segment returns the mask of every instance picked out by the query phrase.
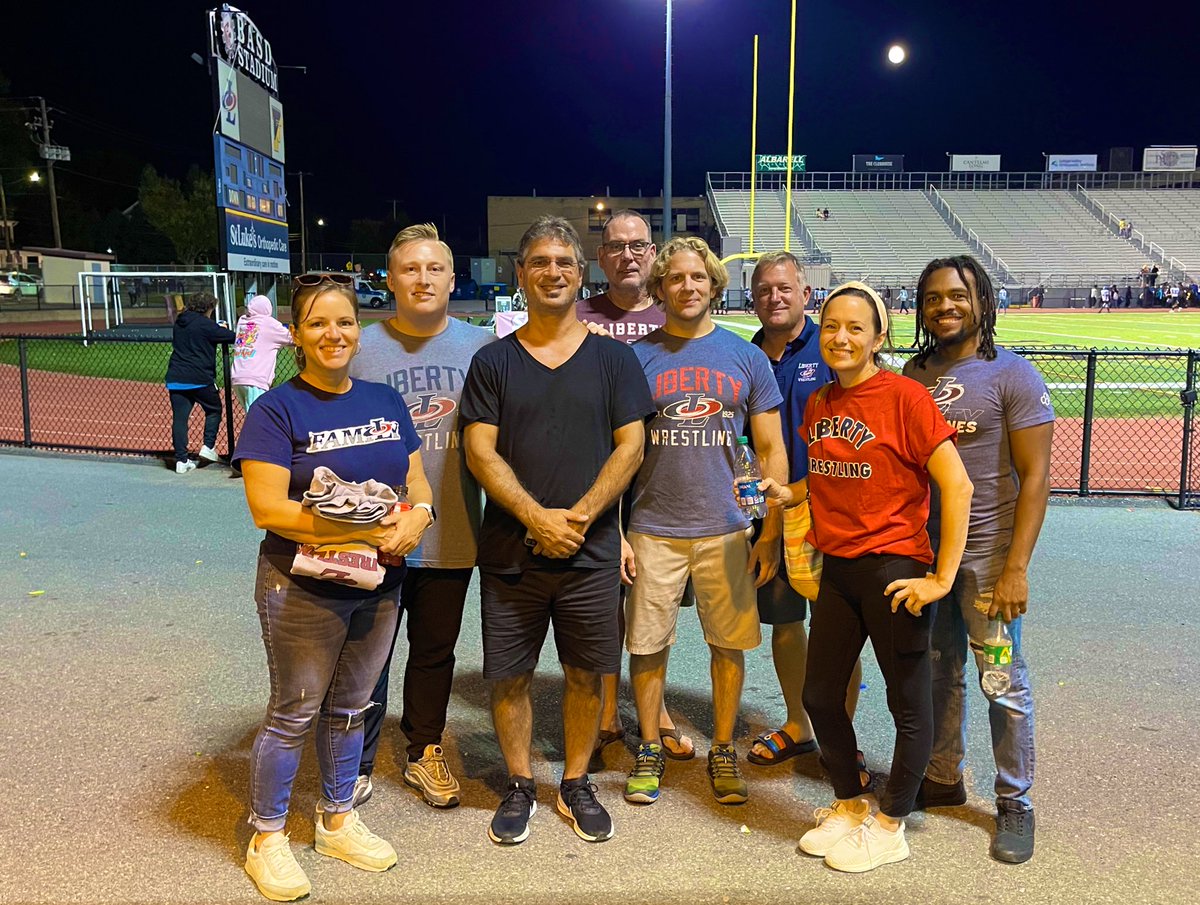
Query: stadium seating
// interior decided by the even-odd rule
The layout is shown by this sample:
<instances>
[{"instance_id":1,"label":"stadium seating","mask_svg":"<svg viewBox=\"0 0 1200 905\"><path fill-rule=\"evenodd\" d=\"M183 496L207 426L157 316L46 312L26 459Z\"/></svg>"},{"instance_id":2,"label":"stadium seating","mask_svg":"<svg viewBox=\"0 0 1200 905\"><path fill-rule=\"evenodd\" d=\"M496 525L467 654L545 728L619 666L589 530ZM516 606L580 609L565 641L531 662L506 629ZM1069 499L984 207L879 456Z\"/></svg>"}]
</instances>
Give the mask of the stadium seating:
<instances>
[{"instance_id":1,"label":"stadium seating","mask_svg":"<svg viewBox=\"0 0 1200 905\"><path fill-rule=\"evenodd\" d=\"M1106 228L1067 191L1024 190L1020 191L973 191L951 190L941 192L943 198L967 226L975 230L1022 282L1060 285L1070 282L1082 284L1115 282L1121 285L1134 279L1148 258L1130 243L1119 238Z\"/></svg>"},{"instance_id":2,"label":"stadium seating","mask_svg":"<svg viewBox=\"0 0 1200 905\"><path fill-rule=\"evenodd\" d=\"M779 250L784 247L785 232L784 201L782 194L772 190L755 192L755 251ZM750 191L728 190L712 190L711 195L721 222L725 228L724 235L742 237L744 251L749 251ZM805 246L802 240L793 232L791 247L797 252Z\"/></svg>"},{"instance_id":3,"label":"stadium seating","mask_svg":"<svg viewBox=\"0 0 1200 905\"><path fill-rule=\"evenodd\" d=\"M1200 272L1200 191L1182 189L1118 190L1091 190L1090 195L1115 217L1130 220L1134 228L1144 234L1147 240L1161 246L1167 255L1175 258L1184 263L1190 273Z\"/></svg>"}]
</instances>

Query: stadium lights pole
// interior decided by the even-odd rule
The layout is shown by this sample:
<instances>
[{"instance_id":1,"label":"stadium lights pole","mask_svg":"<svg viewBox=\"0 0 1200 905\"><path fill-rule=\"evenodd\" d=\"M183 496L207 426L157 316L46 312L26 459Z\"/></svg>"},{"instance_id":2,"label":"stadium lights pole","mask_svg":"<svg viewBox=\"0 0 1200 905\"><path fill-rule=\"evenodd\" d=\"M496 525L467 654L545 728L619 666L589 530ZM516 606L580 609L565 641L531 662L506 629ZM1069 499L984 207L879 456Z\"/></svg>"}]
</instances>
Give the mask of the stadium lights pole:
<instances>
[{"instance_id":1,"label":"stadium lights pole","mask_svg":"<svg viewBox=\"0 0 1200 905\"><path fill-rule=\"evenodd\" d=\"M672 13L673 4L672 0L666 0L666 34L665 57L664 116L664 168L663 201L663 245L670 241L672 234L672 175L671 168L672 148L671 144L672 134Z\"/></svg>"},{"instance_id":2,"label":"stadium lights pole","mask_svg":"<svg viewBox=\"0 0 1200 905\"><path fill-rule=\"evenodd\" d=\"M301 225L300 237L301 241L301 272L304 273L308 272L307 261L307 225L305 212L304 189L304 176L314 174L301 171L290 174L299 178L300 207Z\"/></svg>"}]
</instances>

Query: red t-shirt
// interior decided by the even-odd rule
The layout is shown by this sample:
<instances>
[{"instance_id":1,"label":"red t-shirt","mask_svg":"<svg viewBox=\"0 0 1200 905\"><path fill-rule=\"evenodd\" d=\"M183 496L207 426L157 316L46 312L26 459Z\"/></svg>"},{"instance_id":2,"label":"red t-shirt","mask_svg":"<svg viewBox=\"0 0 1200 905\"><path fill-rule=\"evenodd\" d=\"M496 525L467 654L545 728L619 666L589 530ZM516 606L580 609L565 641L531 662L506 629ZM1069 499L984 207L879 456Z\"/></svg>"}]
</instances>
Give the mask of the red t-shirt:
<instances>
[{"instance_id":1,"label":"red t-shirt","mask_svg":"<svg viewBox=\"0 0 1200 905\"><path fill-rule=\"evenodd\" d=\"M908 556L930 564L934 559L926 527L929 514L929 479L926 467L929 457L942 442L956 437L956 430L947 423L927 389L914 380L883 370L848 390L835 383L811 396L805 409L804 426L808 440L810 496L814 523L807 540L825 554L847 558L886 553Z\"/></svg>"}]
</instances>

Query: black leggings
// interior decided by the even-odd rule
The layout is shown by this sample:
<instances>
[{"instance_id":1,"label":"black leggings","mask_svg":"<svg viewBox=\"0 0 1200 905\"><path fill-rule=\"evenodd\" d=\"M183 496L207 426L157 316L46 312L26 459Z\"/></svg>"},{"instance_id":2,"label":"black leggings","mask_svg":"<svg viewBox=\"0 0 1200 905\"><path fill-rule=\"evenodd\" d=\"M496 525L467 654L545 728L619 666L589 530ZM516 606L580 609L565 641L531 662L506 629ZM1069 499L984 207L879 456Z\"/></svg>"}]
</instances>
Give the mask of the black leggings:
<instances>
[{"instance_id":1,"label":"black leggings","mask_svg":"<svg viewBox=\"0 0 1200 905\"><path fill-rule=\"evenodd\" d=\"M188 424L191 411L196 404L200 405L204 414L203 443L210 448L215 448L221 417L221 398L214 384L186 390L169 390L170 401L172 410L172 438L176 462L188 461Z\"/></svg>"},{"instance_id":2,"label":"black leggings","mask_svg":"<svg viewBox=\"0 0 1200 905\"><path fill-rule=\"evenodd\" d=\"M882 592L893 580L925 576L928 566L907 556L872 554L853 559L825 556L819 594L813 607L803 702L812 724L838 799L858 797L861 787L856 761L857 743L853 725L845 709L846 686L868 636L886 684L888 706L896 726L896 740L889 781L879 797L880 811L896 820L910 813L932 751L934 729L931 688L930 637L936 604L925 607L917 618L902 607L891 613L891 599Z\"/></svg>"}]
</instances>

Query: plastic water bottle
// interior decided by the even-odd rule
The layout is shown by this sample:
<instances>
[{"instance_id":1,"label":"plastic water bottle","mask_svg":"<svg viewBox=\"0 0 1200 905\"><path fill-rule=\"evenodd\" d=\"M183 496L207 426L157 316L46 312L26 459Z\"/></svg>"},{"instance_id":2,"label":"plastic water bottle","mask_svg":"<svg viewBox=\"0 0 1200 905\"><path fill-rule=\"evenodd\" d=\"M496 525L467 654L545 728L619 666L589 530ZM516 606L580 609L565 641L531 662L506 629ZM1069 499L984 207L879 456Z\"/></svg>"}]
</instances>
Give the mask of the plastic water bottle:
<instances>
[{"instance_id":1,"label":"plastic water bottle","mask_svg":"<svg viewBox=\"0 0 1200 905\"><path fill-rule=\"evenodd\" d=\"M410 510L413 508L407 496L407 485L394 485L393 489L398 497L398 502L393 505L392 513L398 513ZM399 566L405 564L405 557L393 554L378 553L378 561L381 565L390 566Z\"/></svg>"},{"instance_id":2,"label":"plastic water bottle","mask_svg":"<svg viewBox=\"0 0 1200 905\"><path fill-rule=\"evenodd\" d=\"M763 477L756 455L749 445L748 437L743 436L738 438L738 444L736 448L734 465L736 486L736 498L739 506L748 517L761 519L767 515L767 508L765 496L758 486Z\"/></svg>"},{"instance_id":3,"label":"plastic water bottle","mask_svg":"<svg viewBox=\"0 0 1200 905\"><path fill-rule=\"evenodd\" d=\"M993 621L991 635L983 643L983 654L985 665L981 678L981 685L986 694L995 696L1006 693L1011 686L1011 672L1013 641L1007 625L1002 618L996 617Z\"/></svg>"}]
</instances>

